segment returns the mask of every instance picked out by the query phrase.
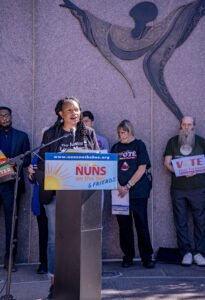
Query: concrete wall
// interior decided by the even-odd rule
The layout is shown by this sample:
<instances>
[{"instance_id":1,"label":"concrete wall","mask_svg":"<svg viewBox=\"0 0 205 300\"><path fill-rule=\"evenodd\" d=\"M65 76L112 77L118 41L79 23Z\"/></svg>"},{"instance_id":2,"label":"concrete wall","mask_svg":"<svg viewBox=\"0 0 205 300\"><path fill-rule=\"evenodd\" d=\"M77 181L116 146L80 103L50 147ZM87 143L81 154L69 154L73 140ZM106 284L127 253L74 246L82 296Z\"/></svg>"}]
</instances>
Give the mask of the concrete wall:
<instances>
[{"instance_id":1,"label":"concrete wall","mask_svg":"<svg viewBox=\"0 0 205 300\"><path fill-rule=\"evenodd\" d=\"M8 0L1 0L0 5L0 105L10 106L13 110L14 127L26 131L29 135L32 146L37 146L40 141L40 132L43 127L51 125L55 120L54 108L57 101L67 95L73 95L80 99L83 110L90 110L95 114L97 132L107 137L111 146L116 140L116 127L122 119L129 119L135 125L136 137L142 139L146 144L151 158L154 183L148 207L150 229L153 245L155 252L160 246L167 247L176 247L176 240L169 191L170 179L169 175L163 168L163 154L168 138L176 134L179 127L178 121L153 91L144 74L142 67L143 57L133 61L117 61L133 81L136 96L135 100L129 87L124 79L100 53L100 52L85 39L78 22L70 13L68 9L59 8L60 0L20 0L16 1ZM190 114L197 117L197 133L203 135L205 131L204 119L205 71L205 43L204 38L205 18L202 18L192 34L186 42L174 52L165 69L165 78L170 92L184 114ZM38 237L36 220L30 211L31 188L28 183L26 193L22 198L20 212L18 262L32 262L38 260ZM140 0L106 0L102 1L92 0L72 0L76 5L91 12L98 17L111 23L126 26L133 27L133 21L128 15L129 10ZM119 248L118 233L118 228L115 217L111 215L111 205L109 192L106 192L106 198L103 216L103 258L120 258L122 254ZM192 2L188 0L157 0L153 2L158 6L159 12L156 22L161 20L176 7ZM1 262L4 252L4 245L3 214L1 205L0 214L0 233L2 240L0 247L0 256Z\"/></svg>"}]
</instances>

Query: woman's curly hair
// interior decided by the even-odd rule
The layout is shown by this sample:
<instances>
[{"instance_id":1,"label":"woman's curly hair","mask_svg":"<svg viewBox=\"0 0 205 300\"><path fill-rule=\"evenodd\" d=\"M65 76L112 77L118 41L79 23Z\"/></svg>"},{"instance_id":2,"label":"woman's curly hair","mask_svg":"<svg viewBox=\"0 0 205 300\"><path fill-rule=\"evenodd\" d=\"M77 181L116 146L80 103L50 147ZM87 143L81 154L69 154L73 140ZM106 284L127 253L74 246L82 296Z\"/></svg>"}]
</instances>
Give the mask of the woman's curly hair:
<instances>
[{"instance_id":1,"label":"woman's curly hair","mask_svg":"<svg viewBox=\"0 0 205 300\"><path fill-rule=\"evenodd\" d=\"M81 108L79 100L75 97L71 96L72 97L65 97L64 99L60 99L56 105L55 110L55 112L58 118L53 126L54 128L58 129L62 126L63 122L63 118L60 116L59 112L62 111L64 105L69 102L71 101L75 101L78 104L80 111L82 111ZM85 126L83 122L83 117L81 112L80 116L80 119L78 123L77 122L76 139L78 141L83 141L85 136L85 132L86 132Z\"/></svg>"}]
</instances>

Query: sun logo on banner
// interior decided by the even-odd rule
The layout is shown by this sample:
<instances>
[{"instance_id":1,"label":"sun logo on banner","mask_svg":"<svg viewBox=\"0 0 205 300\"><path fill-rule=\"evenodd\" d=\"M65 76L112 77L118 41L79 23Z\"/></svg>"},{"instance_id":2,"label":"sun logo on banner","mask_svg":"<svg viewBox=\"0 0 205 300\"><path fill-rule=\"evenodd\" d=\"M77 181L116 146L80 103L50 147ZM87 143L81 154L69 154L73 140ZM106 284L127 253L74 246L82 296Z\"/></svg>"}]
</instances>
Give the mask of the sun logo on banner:
<instances>
[{"instance_id":1,"label":"sun logo on banner","mask_svg":"<svg viewBox=\"0 0 205 300\"><path fill-rule=\"evenodd\" d=\"M62 170L63 164L56 164L55 166L51 166L48 164L46 165L45 174L45 190L57 190L68 189L72 186L67 184L67 179L71 178L72 177L66 170Z\"/></svg>"}]
</instances>

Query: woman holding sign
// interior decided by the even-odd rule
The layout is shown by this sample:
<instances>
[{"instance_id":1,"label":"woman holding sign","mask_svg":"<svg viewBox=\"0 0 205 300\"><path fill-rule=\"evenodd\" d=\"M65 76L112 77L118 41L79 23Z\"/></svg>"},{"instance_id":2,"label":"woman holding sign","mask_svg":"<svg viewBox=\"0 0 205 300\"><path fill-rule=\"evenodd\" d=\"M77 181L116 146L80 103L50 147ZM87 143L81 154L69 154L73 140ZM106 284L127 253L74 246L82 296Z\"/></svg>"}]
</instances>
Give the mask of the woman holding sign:
<instances>
[{"instance_id":1,"label":"woman holding sign","mask_svg":"<svg viewBox=\"0 0 205 300\"><path fill-rule=\"evenodd\" d=\"M36 176L40 186L39 196L41 204L44 204L45 209L48 220L48 272L51 278L51 285L48 297L47 299L53 299L54 281L54 264L55 230L55 220L56 200L55 191L44 191L44 183L45 153L49 152L53 153L58 152L66 152L71 149L82 149L99 150L97 141L94 129L85 126L82 119L80 103L74 96L60 100L57 104L55 110L56 114L58 117L55 124L45 132L42 143L46 144L58 138L65 136L65 137L56 142L52 143L39 151L38 169L36 173Z\"/></svg>"},{"instance_id":2,"label":"woman holding sign","mask_svg":"<svg viewBox=\"0 0 205 300\"><path fill-rule=\"evenodd\" d=\"M119 225L120 235L120 247L124 254L122 265L122 267L130 267L133 263L133 259L135 256L134 235L133 228L133 217L138 237L138 243L140 255L143 263L143 266L147 268L154 268L154 263L152 257L153 251L150 239L147 216L147 204L151 186L151 182L146 174L151 165L145 144L141 140L137 140L134 136L134 128L130 121L124 120L117 126L117 136L121 140L112 147L111 152L118 154L118 189L119 197L123 197L129 192L129 215L117 215L117 220Z\"/></svg>"}]
</instances>

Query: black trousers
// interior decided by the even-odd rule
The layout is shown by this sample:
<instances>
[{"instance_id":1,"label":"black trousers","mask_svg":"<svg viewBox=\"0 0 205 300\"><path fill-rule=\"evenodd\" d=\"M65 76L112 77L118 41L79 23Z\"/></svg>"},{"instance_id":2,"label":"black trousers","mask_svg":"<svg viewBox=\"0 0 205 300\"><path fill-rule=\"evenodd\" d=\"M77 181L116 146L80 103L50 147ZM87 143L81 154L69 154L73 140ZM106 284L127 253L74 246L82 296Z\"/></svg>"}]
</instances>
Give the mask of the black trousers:
<instances>
[{"instance_id":1,"label":"black trousers","mask_svg":"<svg viewBox=\"0 0 205 300\"><path fill-rule=\"evenodd\" d=\"M124 254L126 259L131 259L135 257L134 237L133 226L133 218L134 220L138 238L138 245L141 258L143 262L151 259L153 253L148 226L147 213L147 205L148 199L144 198L139 198L135 199L130 199L130 216L122 215L117 215L117 220L119 225L120 241L120 245L121 249Z\"/></svg>"},{"instance_id":2,"label":"black trousers","mask_svg":"<svg viewBox=\"0 0 205 300\"><path fill-rule=\"evenodd\" d=\"M194 228L194 246L195 246L193 250L194 254L199 253L205 254L205 188L199 188L201 189L181 190L171 189L171 193L173 208L174 220L176 229L178 246L181 254L183 257L187 252L192 252L192 248L189 231L188 221L189 211L188 211L190 207L193 218Z\"/></svg>"},{"instance_id":3,"label":"black trousers","mask_svg":"<svg viewBox=\"0 0 205 300\"><path fill-rule=\"evenodd\" d=\"M8 261L10 249L10 244L12 225L13 208L14 202L14 188L15 184L14 180L6 182L0 184L0 199L3 204L5 221L6 244L6 248L4 260L6 264L7 260ZM15 242L14 243L13 253L14 261L16 256L17 250L17 234L18 220L17 218L14 234L14 238ZM18 193L17 202L17 216L18 214L19 202L20 196L20 192Z\"/></svg>"},{"instance_id":4,"label":"black trousers","mask_svg":"<svg viewBox=\"0 0 205 300\"><path fill-rule=\"evenodd\" d=\"M40 214L41 215L37 216L38 227L39 235L39 259L40 263L45 263L47 266L47 252L48 234L48 222L44 207L41 203L40 208Z\"/></svg>"}]
</instances>

